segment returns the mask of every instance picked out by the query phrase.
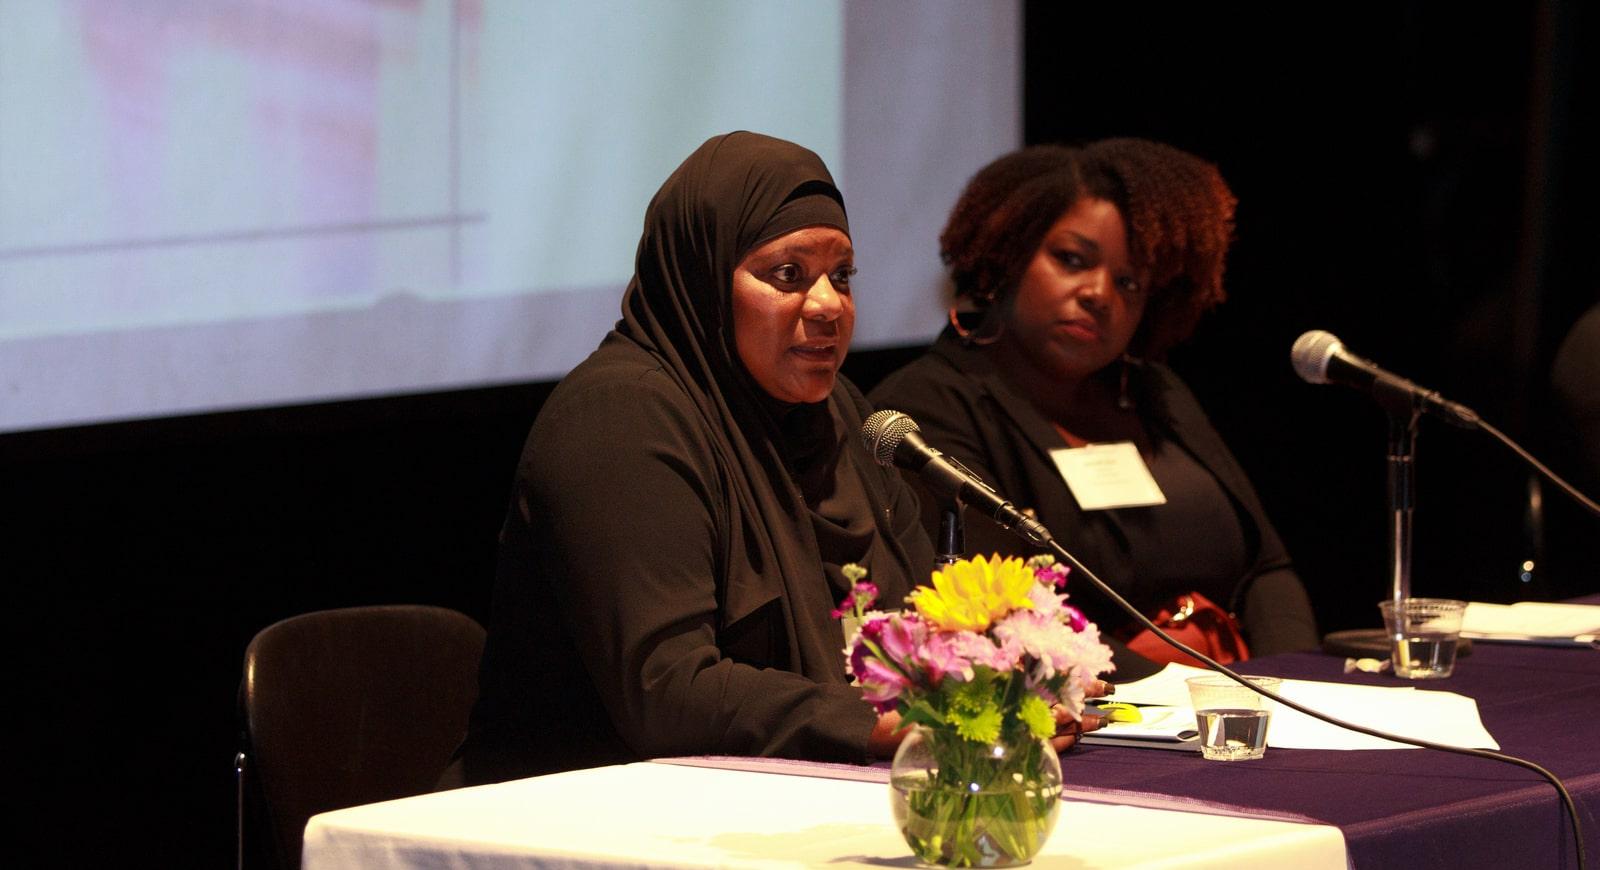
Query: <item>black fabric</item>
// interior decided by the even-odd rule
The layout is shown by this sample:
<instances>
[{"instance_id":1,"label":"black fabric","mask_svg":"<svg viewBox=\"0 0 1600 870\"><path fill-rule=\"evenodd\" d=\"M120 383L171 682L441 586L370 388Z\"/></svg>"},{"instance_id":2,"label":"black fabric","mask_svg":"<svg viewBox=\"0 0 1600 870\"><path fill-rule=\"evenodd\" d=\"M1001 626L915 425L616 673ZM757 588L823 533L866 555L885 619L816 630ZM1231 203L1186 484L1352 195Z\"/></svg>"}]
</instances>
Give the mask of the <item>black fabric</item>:
<instances>
[{"instance_id":1,"label":"black fabric","mask_svg":"<svg viewBox=\"0 0 1600 870\"><path fill-rule=\"evenodd\" d=\"M479 704L452 783L477 783L639 758L689 754L773 755L824 760L862 761L875 716L844 676L842 629L829 614L841 592L829 580L843 561L863 561L890 602L901 600L932 564L913 494L895 474L872 465L853 436L869 406L842 377L825 403L785 407L764 394L738 363L729 313L732 272L797 190L803 197L834 188L822 161L804 148L756 134L736 133L707 141L668 179L649 206L633 279L623 299L623 319L595 352L556 387L532 429L520 464L502 541Z\"/></svg>"},{"instance_id":2,"label":"black fabric","mask_svg":"<svg viewBox=\"0 0 1600 870\"><path fill-rule=\"evenodd\" d=\"M955 457L1020 507L1033 509L1059 542L1147 615L1168 599L1203 584L1221 593L1213 600L1239 614L1253 655L1315 648L1318 639L1308 599L1285 550L1244 473L1185 385L1165 366L1148 364L1130 370L1130 388L1147 431L1158 441L1184 450L1221 485L1234 514L1222 525L1236 524L1243 534L1248 563L1220 586L1167 565L1154 572L1130 539L1126 513L1160 508L1080 511L1050 457L1050 450L1068 446L1054 426L1025 398L1010 388L981 349L965 347L948 328L928 353L887 378L871 393L875 406L905 412L917 422L929 444ZM966 524L966 552L1031 555L1035 548L970 511ZM1068 583L1073 602L1109 633L1128 619L1086 583ZM1117 681L1139 677L1155 670L1149 662L1114 643ZM1214 524L1187 527L1165 548L1167 559L1216 533ZM924 497L925 525L937 529L937 507ZM1146 581L1160 573L1167 578L1159 586Z\"/></svg>"},{"instance_id":3,"label":"black fabric","mask_svg":"<svg viewBox=\"0 0 1600 870\"><path fill-rule=\"evenodd\" d=\"M1129 552L1139 553L1138 583L1158 591L1175 589L1192 590L1226 606L1240 577L1250 569L1254 556L1248 547L1244 526L1222 484L1190 453L1170 440L1155 440L1151 453L1144 456L1150 472L1167 498L1165 505L1117 510L1116 517L1127 539ZM1186 534L1189 529L1205 529L1204 535Z\"/></svg>"}]
</instances>

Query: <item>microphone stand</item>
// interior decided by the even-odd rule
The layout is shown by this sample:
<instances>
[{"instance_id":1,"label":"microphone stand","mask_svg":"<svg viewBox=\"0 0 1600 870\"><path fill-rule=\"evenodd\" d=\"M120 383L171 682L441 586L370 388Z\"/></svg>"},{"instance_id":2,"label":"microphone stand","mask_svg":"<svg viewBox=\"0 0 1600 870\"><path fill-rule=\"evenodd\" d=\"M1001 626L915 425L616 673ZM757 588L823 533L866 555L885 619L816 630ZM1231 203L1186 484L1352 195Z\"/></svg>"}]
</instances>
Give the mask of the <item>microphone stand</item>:
<instances>
[{"instance_id":1,"label":"microphone stand","mask_svg":"<svg viewBox=\"0 0 1600 870\"><path fill-rule=\"evenodd\" d=\"M1388 435L1387 468L1389 551L1389 598L1397 602L1411 597L1413 530L1416 490L1414 457L1419 422L1425 410L1425 395L1398 388L1380 380L1373 386L1373 396L1388 413ZM1377 629L1355 629L1332 632L1323 638L1322 647L1325 653L1350 657L1385 659L1390 657L1392 651L1387 626ZM1458 642L1457 656L1470 655L1471 641L1462 637Z\"/></svg>"},{"instance_id":2,"label":"microphone stand","mask_svg":"<svg viewBox=\"0 0 1600 870\"><path fill-rule=\"evenodd\" d=\"M1388 442L1387 457L1389 598L1397 602L1411 596L1413 521L1415 503L1415 465L1414 458L1419 420L1423 412L1422 400L1416 393L1391 388L1387 382L1379 381L1373 386L1373 396L1388 413ZM1387 627L1375 629L1348 629L1329 633L1322 639L1322 650L1328 654L1357 658L1388 659L1392 653Z\"/></svg>"},{"instance_id":3,"label":"microphone stand","mask_svg":"<svg viewBox=\"0 0 1600 870\"><path fill-rule=\"evenodd\" d=\"M941 567L950 565L964 558L964 505L959 497L952 497L941 501L941 512L935 564Z\"/></svg>"},{"instance_id":4,"label":"microphone stand","mask_svg":"<svg viewBox=\"0 0 1600 870\"><path fill-rule=\"evenodd\" d=\"M1390 544L1389 561L1391 584L1391 599L1397 602L1411 597L1413 518L1415 503L1415 470L1414 457L1418 424L1422 412L1420 401L1413 401L1404 412L1391 409L1389 416L1388 449L1389 530Z\"/></svg>"}]
</instances>

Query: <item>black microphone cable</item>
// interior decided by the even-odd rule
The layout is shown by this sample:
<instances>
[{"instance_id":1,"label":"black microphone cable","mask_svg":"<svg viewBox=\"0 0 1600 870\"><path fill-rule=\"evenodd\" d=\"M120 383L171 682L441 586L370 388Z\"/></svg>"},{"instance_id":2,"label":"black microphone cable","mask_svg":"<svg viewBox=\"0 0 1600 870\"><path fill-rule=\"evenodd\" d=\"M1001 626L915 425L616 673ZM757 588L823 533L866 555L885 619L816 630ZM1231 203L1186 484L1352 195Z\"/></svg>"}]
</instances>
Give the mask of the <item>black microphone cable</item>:
<instances>
[{"instance_id":1,"label":"black microphone cable","mask_svg":"<svg viewBox=\"0 0 1600 870\"><path fill-rule=\"evenodd\" d=\"M1553 472L1526 450L1498 429L1480 418L1476 428L1483 430L1499 441L1561 490L1596 517L1600 517L1600 505Z\"/></svg>"}]
</instances>

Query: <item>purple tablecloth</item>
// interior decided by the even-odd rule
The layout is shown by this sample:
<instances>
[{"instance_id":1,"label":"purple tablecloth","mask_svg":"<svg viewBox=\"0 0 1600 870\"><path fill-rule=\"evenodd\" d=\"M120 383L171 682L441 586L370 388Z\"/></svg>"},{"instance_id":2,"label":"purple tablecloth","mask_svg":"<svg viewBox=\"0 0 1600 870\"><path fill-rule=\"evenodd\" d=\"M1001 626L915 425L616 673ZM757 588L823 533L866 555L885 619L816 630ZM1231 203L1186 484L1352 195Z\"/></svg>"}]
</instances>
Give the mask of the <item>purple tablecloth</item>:
<instances>
[{"instance_id":1,"label":"purple tablecloth","mask_svg":"<svg viewBox=\"0 0 1600 870\"><path fill-rule=\"evenodd\" d=\"M1573 868L1573 833L1553 786L1533 772L1504 763L1423 749L1352 751L1270 749L1264 759L1235 763L1208 762L1190 753L1082 745L1063 758L1064 776L1072 787L1132 790L1302 815L1340 827L1344 833L1353 865L1358 868L1497 867ZM1388 675L1343 674L1343 659L1319 654L1295 654L1254 659L1239 668L1246 673L1329 681L1448 690L1476 699L1485 725L1501 744L1501 752L1537 763L1561 777L1577 803L1590 866L1600 860L1600 652L1587 648L1532 647L1478 642L1447 681L1411 683Z\"/></svg>"}]
</instances>

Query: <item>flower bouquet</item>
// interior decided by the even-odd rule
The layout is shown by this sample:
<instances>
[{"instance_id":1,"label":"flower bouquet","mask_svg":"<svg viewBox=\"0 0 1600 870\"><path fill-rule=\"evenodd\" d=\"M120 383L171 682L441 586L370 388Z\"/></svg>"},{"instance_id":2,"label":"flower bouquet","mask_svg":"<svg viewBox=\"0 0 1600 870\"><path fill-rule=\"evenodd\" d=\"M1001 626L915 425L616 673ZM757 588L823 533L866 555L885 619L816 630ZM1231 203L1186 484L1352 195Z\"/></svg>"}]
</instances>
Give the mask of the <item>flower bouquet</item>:
<instances>
[{"instance_id":1,"label":"flower bouquet","mask_svg":"<svg viewBox=\"0 0 1600 870\"><path fill-rule=\"evenodd\" d=\"M898 711L904 724L916 727L900 746L890 778L896 822L919 859L948 866L999 866L1026 862L1041 848L1055 822L1061 787L1059 761L1047 740L1056 734L1056 707L1074 719L1081 717L1086 693L1098 674L1111 669L1111 654L1094 626L1060 593L1068 572L1047 555L1024 561L995 557L959 561L934 573L930 586L919 587L906 599L911 608L897 612L871 611L878 592L858 566L846 566L845 573L855 586L836 614L858 624L845 649L849 670L879 713Z\"/></svg>"}]
</instances>

